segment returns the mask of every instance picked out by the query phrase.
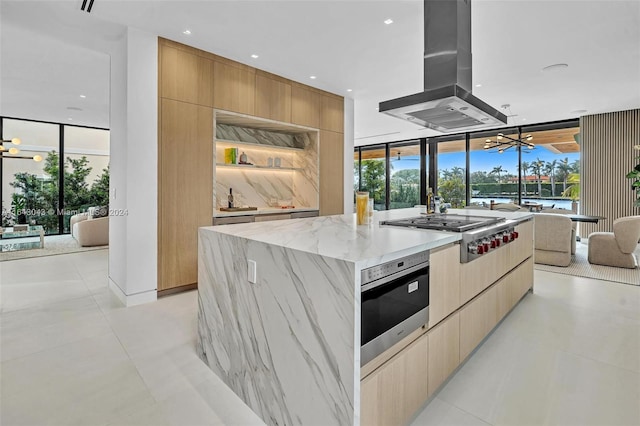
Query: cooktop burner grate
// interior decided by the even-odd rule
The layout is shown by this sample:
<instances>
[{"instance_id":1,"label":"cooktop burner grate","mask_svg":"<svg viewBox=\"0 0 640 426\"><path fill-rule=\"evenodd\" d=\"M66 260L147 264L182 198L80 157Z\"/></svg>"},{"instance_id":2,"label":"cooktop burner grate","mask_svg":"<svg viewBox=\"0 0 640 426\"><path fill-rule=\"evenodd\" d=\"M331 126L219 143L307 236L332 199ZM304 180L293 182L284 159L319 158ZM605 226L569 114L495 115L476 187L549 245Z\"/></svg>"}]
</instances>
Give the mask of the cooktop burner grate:
<instances>
[{"instance_id":1,"label":"cooktop burner grate","mask_svg":"<svg viewBox=\"0 0 640 426\"><path fill-rule=\"evenodd\" d=\"M449 214L434 214L395 220L381 221L380 225L387 225L405 227L410 227L424 229L440 230L456 232L463 232L478 228L495 224L504 221L505 218L476 216L469 216Z\"/></svg>"}]
</instances>

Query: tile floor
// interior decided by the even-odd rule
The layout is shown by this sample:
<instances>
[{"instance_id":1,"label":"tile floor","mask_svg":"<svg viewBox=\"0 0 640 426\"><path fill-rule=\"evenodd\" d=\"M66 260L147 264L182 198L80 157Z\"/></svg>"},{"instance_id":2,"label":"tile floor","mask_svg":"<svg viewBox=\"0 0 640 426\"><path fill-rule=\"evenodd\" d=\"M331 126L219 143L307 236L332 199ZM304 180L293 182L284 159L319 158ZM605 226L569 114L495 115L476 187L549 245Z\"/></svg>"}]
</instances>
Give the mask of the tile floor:
<instances>
[{"instance_id":1,"label":"tile floor","mask_svg":"<svg viewBox=\"0 0 640 426\"><path fill-rule=\"evenodd\" d=\"M0 262L0 425L250 425L263 423L195 356L196 291L162 298L155 303L125 309L107 290L107 250L4 262ZM534 293L527 296L437 394L414 421L413 425L640 425L640 287L536 271Z\"/></svg>"}]
</instances>

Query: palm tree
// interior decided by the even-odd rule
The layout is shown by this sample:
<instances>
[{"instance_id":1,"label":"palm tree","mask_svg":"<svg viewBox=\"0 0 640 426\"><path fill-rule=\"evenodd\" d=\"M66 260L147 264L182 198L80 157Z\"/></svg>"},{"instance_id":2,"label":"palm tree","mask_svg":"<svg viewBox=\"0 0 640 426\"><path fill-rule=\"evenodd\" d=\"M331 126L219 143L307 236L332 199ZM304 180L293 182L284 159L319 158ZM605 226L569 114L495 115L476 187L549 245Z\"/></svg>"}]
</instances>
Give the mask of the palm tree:
<instances>
[{"instance_id":1,"label":"palm tree","mask_svg":"<svg viewBox=\"0 0 640 426\"><path fill-rule=\"evenodd\" d=\"M541 194L541 182L542 170L545 164L545 161L541 160L538 158L533 162L530 167L533 172L536 176L537 177L538 191L538 195L540 198Z\"/></svg>"},{"instance_id":2,"label":"palm tree","mask_svg":"<svg viewBox=\"0 0 640 426\"><path fill-rule=\"evenodd\" d=\"M528 195L527 194L527 173L531 167L531 165L527 162L522 162L521 165L521 169L523 178L524 186L524 196Z\"/></svg>"},{"instance_id":3,"label":"palm tree","mask_svg":"<svg viewBox=\"0 0 640 426\"><path fill-rule=\"evenodd\" d=\"M557 167L557 169L560 173L560 177L562 178L563 182L563 191L564 193L567 189L567 181L572 168L571 168L568 157L565 157L565 159L561 160Z\"/></svg>"},{"instance_id":4,"label":"palm tree","mask_svg":"<svg viewBox=\"0 0 640 426\"><path fill-rule=\"evenodd\" d=\"M549 176L550 181L551 185L551 196L554 197L555 195L555 173L557 164L557 160L553 160L553 161L547 163L544 168L545 173Z\"/></svg>"},{"instance_id":5,"label":"palm tree","mask_svg":"<svg viewBox=\"0 0 640 426\"><path fill-rule=\"evenodd\" d=\"M495 167L494 167L490 174L494 174L498 176L497 177L498 183L500 183L500 174L504 171L506 170L500 165Z\"/></svg>"}]
</instances>

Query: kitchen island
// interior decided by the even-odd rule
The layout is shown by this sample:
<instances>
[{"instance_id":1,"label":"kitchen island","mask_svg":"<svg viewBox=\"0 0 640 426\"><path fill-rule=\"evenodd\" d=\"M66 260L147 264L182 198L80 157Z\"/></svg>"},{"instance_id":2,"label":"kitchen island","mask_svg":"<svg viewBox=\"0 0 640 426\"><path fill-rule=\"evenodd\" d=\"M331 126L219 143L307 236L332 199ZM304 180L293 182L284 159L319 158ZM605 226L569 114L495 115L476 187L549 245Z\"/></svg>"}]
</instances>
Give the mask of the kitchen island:
<instances>
[{"instance_id":1,"label":"kitchen island","mask_svg":"<svg viewBox=\"0 0 640 426\"><path fill-rule=\"evenodd\" d=\"M452 299L448 289L459 287L464 266L476 264L483 268L484 258L461 266L457 242L462 238L459 233L410 229L379 225L379 221L420 215L419 208L376 212L373 225L356 226L354 215L329 216L273 222L267 225L259 223L199 228L199 283L198 350L202 359L268 424L360 424L361 408L364 424L385 414L365 412L379 393L374 378L384 367L413 346L432 327L457 315L462 303L461 288ZM436 255L431 261L432 275L435 280L430 296L438 321L431 315L427 324L360 369L360 273L363 269L423 251L430 251ZM504 260L505 277L526 261L525 254ZM528 221L532 214L482 211L483 216L503 216L520 221ZM532 246L532 236L524 232L520 240L525 247ZM490 291L495 284L493 280L486 288L475 283L480 293ZM480 215L478 211L459 210L451 212L466 215ZM442 309L441 297L448 300L449 309ZM522 274L528 288L532 285L532 279ZM463 302L473 306L476 296ZM370 382L376 385L376 389L372 394ZM509 255L515 249L501 251ZM494 280L490 272L485 278ZM457 269L448 272L444 267ZM491 252L486 258L491 263Z\"/></svg>"}]
</instances>

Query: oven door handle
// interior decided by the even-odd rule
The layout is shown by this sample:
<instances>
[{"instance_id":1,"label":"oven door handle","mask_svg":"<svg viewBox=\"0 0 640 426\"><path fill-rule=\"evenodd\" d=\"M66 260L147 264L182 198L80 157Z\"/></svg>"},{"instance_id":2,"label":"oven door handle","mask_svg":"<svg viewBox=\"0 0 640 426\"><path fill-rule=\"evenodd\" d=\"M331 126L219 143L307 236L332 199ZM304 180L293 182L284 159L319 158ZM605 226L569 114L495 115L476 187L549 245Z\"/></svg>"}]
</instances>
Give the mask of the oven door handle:
<instances>
[{"instance_id":1,"label":"oven door handle","mask_svg":"<svg viewBox=\"0 0 640 426\"><path fill-rule=\"evenodd\" d=\"M370 283L361 286L361 292L365 292L397 279L415 272L425 268L429 266L430 262L428 261L423 263L422 263L403 270L379 279Z\"/></svg>"}]
</instances>

